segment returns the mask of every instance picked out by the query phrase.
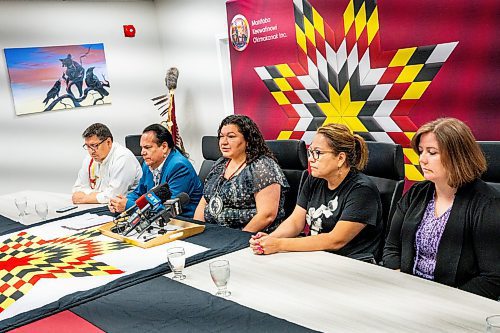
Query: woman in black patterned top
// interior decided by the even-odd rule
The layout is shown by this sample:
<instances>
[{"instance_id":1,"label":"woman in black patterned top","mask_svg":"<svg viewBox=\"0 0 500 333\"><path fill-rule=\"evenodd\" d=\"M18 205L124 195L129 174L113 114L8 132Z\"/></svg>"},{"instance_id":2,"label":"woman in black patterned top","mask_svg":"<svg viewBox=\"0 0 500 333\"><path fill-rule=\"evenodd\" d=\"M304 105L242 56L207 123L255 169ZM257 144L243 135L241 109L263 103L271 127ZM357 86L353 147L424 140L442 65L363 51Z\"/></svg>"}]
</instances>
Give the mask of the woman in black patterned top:
<instances>
[{"instance_id":1,"label":"woman in black patterned top","mask_svg":"<svg viewBox=\"0 0 500 333\"><path fill-rule=\"evenodd\" d=\"M270 231L274 230L284 218L284 199L285 189L289 186L283 173L270 150L267 146L260 131L255 123L249 117L242 115L230 115L223 120L218 129L219 147L223 156L214 164L205 181L204 188L204 194L196 210L194 218L198 220L251 232L255 232L263 230Z\"/></svg>"}]
</instances>

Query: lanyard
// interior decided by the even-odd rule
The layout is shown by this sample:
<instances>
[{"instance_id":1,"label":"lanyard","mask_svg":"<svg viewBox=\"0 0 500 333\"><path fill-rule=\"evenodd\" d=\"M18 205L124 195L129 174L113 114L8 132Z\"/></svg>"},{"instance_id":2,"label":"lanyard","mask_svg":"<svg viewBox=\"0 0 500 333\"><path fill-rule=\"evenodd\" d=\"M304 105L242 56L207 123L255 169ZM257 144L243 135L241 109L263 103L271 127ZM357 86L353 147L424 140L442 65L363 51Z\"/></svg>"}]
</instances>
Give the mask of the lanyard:
<instances>
[{"instance_id":1,"label":"lanyard","mask_svg":"<svg viewBox=\"0 0 500 333\"><path fill-rule=\"evenodd\" d=\"M93 157L90 161L88 168L89 181L90 187L91 189L95 189L98 176L95 175L95 169L94 160Z\"/></svg>"}]
</instances>

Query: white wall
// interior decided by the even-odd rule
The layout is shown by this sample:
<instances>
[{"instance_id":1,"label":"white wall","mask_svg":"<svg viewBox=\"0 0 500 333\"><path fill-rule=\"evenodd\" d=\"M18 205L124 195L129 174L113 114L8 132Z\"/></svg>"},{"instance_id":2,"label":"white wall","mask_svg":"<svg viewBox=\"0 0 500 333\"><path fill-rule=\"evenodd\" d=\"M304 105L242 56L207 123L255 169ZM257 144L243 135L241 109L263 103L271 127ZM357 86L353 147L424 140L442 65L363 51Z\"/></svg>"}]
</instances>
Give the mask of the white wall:
<instances>
[{"instance_id":1,"label":"white wall","mask_svg":"<svg viewBox=\"0 0 500 333\"><path fill-rule=\"evenodd\" d=\"M226 61L222 69L219 54L220 48L219 38L227 36L225 0L156 0L158 22L162 44L165 67L177 67L179 71L178 87L175 94L176 108L176 113L181 135L190 154L196 169L199 169L202 160L201 149L201 136L206 135L215 135L220 121L228 114L233 114L231 88L229 74L229 65ZM222 51L222 58L228 58L227 42ZM223 81L226 85L225 89L226 95L223 94Z\"/></svg>"},{"instance_id":2,"label":"white wall","mask_svg":"<svg viewBox=\"0 0 500 333\"><path fill-rule=\"evenodd\" d=\"M85 152L81 147L83 143L81 132L94 121L108 124L117 142L124 143L124 135L132 133L140 133L144 127L161 119L149 99L165 92L164 77L165 72L164 57L161 50L155 2L146 1L128 2L38 1L0 1L0 105L0 195L24 189L69 192L73 183ZM108 105L32 114L23 116L15 115L3 48L63 45L104 42L112 103ZM180 63L181 75L180 87L192 86L188 79L192 78L199 65L188 67L190 61L199 61L184 51L194 52L196 47L188 41L183 42L181 37L188 32L181 31L181 35L162 39L175 45L186 44L179 52L174 52L175 47L165 48L175 56L168 63ZM199 107L205 102L215 106L213 97L200 102L193 87L187 91L179 89L179 110L197 110L197 115L210 110L207 106ZM124 38L122 24L134 24L137 29L136 38ZM180 115L181 130L187 134L193 131L185 128L191 124L200 124L194 119L187 121L185 115ZM213 73L202 76L203 87L209 95L211 83L208 79ZM200 62L211 64L213 56ZM213 39L208 44L213 47ZM190 144L195 139L187 139Z\"/></svg>"}]
</instances>

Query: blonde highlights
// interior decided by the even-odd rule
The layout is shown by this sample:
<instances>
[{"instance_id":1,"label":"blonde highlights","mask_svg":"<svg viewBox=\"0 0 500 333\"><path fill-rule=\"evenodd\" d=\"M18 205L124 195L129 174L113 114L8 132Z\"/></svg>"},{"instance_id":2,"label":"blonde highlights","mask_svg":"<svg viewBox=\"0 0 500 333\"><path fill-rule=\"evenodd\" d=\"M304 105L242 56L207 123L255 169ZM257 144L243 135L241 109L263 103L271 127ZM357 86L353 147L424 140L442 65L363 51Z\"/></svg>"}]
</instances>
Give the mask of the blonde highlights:
<instances>
[{"instance_id":1,"label":"blonde highlights","mask_svg":"<svg viewBox=\"0 0 500 333\"><path fill-rule=\"evenodd\" d=\"M324 125L317 130L317 134L322 134L327 140L330 147L335 153L337 155L343 151L346 155L346 159L348 166L359 171L363 170L366 166L368 161L368 149L365 141L361 136L352 133L346 125L334 123L329 123L331 124Z\"/></svg>"}]
</instances>

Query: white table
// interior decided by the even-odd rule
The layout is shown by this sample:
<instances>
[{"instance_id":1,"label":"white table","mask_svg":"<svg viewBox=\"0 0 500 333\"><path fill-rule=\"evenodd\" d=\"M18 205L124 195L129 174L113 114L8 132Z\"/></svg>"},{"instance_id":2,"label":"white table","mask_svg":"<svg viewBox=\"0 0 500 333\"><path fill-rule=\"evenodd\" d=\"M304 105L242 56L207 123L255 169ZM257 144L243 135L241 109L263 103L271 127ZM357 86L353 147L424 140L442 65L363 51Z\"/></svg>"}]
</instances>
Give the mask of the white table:
<instances>
[{"instance_id":1,"label":"white table","mask_svg":"<svg viewBox=\"0 0 500 333\"><path fill-rule=\"evenodd\" d=\"M500 303L470 293L388 269L324 252L294 253L282 253L265 256L254 255L248 248L217 258L230 260L231 276L228 288L233 294L227 299L243 305L315 330L337 332L485 332L485 317L494 314L500 314ZM186 278L183 282L193 287L212 293L217 289L211 280L208 266L210 262L203 262L185 269Z\"/></svg>"},{"instance_id":2,"label":"white table","mask_svg":"<svg viewBox=\"0 0 500 333\"><path fill-rule=\"evenodd\" d=\"M105 206L102 204L83 204L77 205L78 208L62 213L56 213L55 210L67 206L72 205L71 194L67 193L60 193L41 191L32 191L26 190L0 196L0 214L10 219L21 223L25 225L29 225L40 222L41 218L35 213L35 204L38 202L47 202L48 206L48 214L46 219L51 219L68 215L76 212L98 207ZM27 209L28 215L21 217L19 216L19 212L14 202L15 198L25 196L28 202Z\"/></svg>"}]
</instances>

